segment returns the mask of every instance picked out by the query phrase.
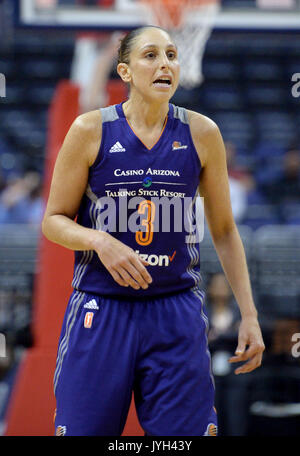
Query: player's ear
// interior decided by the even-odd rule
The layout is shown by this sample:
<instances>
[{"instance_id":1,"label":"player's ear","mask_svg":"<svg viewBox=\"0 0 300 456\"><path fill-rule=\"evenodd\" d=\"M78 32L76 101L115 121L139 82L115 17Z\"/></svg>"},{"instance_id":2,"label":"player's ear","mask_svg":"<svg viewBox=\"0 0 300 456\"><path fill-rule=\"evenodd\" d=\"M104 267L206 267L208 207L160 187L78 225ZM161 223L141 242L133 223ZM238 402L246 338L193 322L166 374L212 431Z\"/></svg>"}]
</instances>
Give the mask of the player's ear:
<instances>
[{"instance_id":1,"label":"player's ear","mask_svg":"<svg viewBox=\"0 0 300 456\"><path fill-rule=\"evenodd\" d=\"M123 82L128 83L131 81L131 75L129 67L126 63L119 63L117 66L117 71Z\"/></svg>"}]
</instances>

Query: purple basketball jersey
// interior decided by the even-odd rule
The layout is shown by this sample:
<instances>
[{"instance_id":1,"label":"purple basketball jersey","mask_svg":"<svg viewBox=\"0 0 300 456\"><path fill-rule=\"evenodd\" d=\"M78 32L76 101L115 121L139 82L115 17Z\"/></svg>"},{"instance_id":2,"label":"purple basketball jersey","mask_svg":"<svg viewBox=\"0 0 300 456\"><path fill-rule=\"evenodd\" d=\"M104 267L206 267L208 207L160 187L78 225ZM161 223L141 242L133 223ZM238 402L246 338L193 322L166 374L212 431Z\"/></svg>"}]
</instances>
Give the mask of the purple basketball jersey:
<instances>
[{"instance_id":1,"label":"purple basketball jersey","mask_svg":"<svg viewBox=\"0 0 300 456\"><path fill-rule=\"evenodd\" d=\"M195 236L195 204L201 169L201 164L191 137L187 111L183 108L169 104L169 112L161 136L151 149L147 148L132 129L123 112L122 104L102 108L102 141L96 161L90 169L88 185L80 206L78 217L78 223L90 228L106 231L135 251L150 264L147 268L153 280L147 290L135 290L130 287L122 287L116 283L94 251L75 251L74 275L72 285L76 290L103 295L134 297L138 298L177 292L198 286L201 280L200 271L199 244Z\"/></svg>"}]
</instances>

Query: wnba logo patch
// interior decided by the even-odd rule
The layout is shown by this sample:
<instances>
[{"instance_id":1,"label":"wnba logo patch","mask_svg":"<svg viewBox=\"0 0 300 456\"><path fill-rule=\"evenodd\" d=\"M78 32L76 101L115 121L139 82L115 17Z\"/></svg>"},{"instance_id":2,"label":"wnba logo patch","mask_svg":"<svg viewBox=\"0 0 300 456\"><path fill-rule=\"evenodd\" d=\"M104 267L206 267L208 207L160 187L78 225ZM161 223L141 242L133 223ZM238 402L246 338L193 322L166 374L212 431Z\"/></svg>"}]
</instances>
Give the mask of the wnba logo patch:
<instances>
[{"instance_id":1,"label":"wnba logo patch","mask_svg":"<svg viewBox=\"0 0 300 456\"><path fill-rule=\"evenodd\" d=\"M94 314L93 312L86 312L84 320L84 327L87 328L91 328L93 320Z\"/></svg>"},{"instance_id":2,"label":"wnba logo patch","mask_svg":"<svg viewBox=\"0 0 300 456\"><path fill-rule=\"evenodd\" d=\"M56 436L65 436L66 432L66 426L59 426L61 425L57 426L56 431Z\"/></svg>"},{"instance_id":3,"label":"wnba logo patch","mask_svg":"<svg viewBox=\"0 0 300 456\"><path fill-rule=\"evenodd\" d=\"M207 428L206 432L205 432L204 436L217 436L217 427L214 423L210 423Z\"/></svg>"}]
</instances>

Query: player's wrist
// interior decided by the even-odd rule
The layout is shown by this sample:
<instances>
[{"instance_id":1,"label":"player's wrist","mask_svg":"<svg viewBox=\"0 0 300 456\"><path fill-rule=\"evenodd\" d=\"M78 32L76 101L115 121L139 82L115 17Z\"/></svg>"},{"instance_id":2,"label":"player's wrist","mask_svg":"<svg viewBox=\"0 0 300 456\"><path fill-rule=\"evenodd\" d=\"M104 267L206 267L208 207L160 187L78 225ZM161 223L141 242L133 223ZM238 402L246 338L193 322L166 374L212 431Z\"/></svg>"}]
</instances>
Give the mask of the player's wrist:
<instances>
[{"instance_id":1,"label":"player's wrist","mask_svg":"<svg viewBox=\"0 0 300 456\"><path fill-rule=\"evenodd\" d=\"M253 311L241 312L241 317L243 321L258 321L258 315L256 310L251 310Z\"/></svg>"},{"instance_id":2,"label":"player's wrist","mask_svg":"<svg viewBox=\"0 0 300 456\"><path fill-rule=\"evenodd\" d=\"M110 236L109 233L107 233L103 231L93 230L91 230L91 235L89 241L90 245L90 249L93 250L98 251L102 248L104 243L106 242L108 237Z\"/></svg>"}]
</instances>

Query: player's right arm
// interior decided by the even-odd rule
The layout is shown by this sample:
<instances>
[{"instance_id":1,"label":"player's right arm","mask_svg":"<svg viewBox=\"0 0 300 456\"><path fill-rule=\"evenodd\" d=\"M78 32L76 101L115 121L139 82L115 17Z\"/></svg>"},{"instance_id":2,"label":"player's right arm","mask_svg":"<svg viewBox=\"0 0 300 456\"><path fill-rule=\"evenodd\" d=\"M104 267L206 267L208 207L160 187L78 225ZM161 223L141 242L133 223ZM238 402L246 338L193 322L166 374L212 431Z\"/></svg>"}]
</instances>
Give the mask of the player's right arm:
<instances>
[{"instance_id":1,"label":"player's right arm","mask_svg":"<svg viewBox=\"0 0 300 456\"><path fill-rule=\"evenodd\" d=\"M151 281L151 277L145 267L148 263L140 259L138 255L130 248L106 232L96 230L79 225L75 220L83 196L86 190L90 166L94 163L100 146L102 131L100 109L83 114L76 118L69 130L56 160L47 205L42 224L43 234L51 241L70 249L79 251L92 250L96 251L100 259L117 283L122 286L131 286L137 290L140 286L145 289Z\"/></svg>"}]
</instances>

